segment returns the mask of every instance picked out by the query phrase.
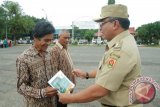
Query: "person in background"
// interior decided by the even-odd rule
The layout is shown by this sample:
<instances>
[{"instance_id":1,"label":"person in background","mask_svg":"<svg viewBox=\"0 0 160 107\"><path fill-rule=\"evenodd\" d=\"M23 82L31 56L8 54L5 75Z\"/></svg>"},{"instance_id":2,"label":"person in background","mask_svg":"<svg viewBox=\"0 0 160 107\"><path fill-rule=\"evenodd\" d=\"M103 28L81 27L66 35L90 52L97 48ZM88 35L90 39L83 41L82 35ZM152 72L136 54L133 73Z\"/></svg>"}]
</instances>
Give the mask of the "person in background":
<instances>
[{"instance_id":1,"label":"person in background","mask_svg":"<svg viewBox=\"0 0 160 107\"><path fill-rule=\"evenodd\" d=\"M18 56L16 63L17 71L17 91L24 96L25 100L25 107L56 107L56 104L55 97L57 94L57 89L53 88L48 85L48 81L56 72L52 62L53 62L51 57L47 49L49 45L53 39L53 34L55 31L55 29L52 24L46 21L41 21L37 23L33 31L34 44L28 49L25 50L22 54Z\"/></svg>"},{"instance_id":2,"label":"person in background","mask_svg":"<svg viewBox=\"0 0 160 107\"><path fill-rule=\"evenodd\" d=\"M70 34L67 30L63 29L63 31L62 29L58 36L59 37L57 42L56 43L51 49L50 51L51 53L53 64L58 71L60 70L74 83L75 83L75 79L73 73L72 75L72 71L74 67L72 59L68 50L68 46L70 38ZM67 107L67 104L64 104L60 103L57 99L57 107Z\"/></svg>"},{"instance_id":3,"label":"person in background","mask_svg":"<svg viewBox=\"0 0 160 107\"><path fill-rule=\"evenodd\" d=\"M8 41L8 46L11 47L12 47L12 41L8 39L7 43Z\"/></svg>"},{"instance_id":4,"label":"person in background","mask_svg":"<svg viewBox=\"0 0 160 107\"><path fill-rule=\"evenodd\" d=\"M0 40L0 48L3 48L3 40Z\"/></svg>"},{"instance_id":5,"label":"person in background","mask_svg":"<svg viewBox=\"0 0 160 107\"><path fill-rule=\"evenodd\" d=\"M4 39L3 44L4 48L7 48L8 46L8 44L7 39Z\"/></svg>"},{"instance_id":6,"label":"person in background","mask_svg":"<svg viewBox=\"0 0 160 107\"><path fill-rule=\"evenodd\" d=\"M74 70L74 74L78 76L79 77L85 77L86 79L91 78L95 78L95 84L91 85L87 88L79 92L72 94L65 94L59 93L59 101L65 104L68 103L83 103L90 102L95 100L99 101L102 107L142 107L142 105L136 104L129 105L129 88L131 83L140 76L141 72L141 64L139 52L133 35L130 34L128 30L129 28L130 22L128 18L127 6L120 4L113 4L111 5L106 5L102 8L100 17L101 18L94 20L100 24L100 30L103 38L108 41L107 47L101 61L100 61L98 69L89 72L85 72L79 69Z\"/></svg>"}]
</instances>

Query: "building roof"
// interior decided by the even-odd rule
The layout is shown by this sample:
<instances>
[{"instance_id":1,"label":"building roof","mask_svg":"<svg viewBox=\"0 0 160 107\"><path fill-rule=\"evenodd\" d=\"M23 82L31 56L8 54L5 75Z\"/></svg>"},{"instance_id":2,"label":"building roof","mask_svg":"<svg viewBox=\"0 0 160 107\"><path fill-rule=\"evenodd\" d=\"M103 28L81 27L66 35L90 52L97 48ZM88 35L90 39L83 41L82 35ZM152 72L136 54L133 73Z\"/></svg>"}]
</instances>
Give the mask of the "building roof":
<instances>
[{"instance_id":1,"label":"building roof","mask_svg":"<svg viewBox=\"0 0 160 107\"><path fill-rule=\"evenodd\" d=\"M131 27L130 26L129 31L131 34L135 34L135 27Z\"/></svg>"}]
</instances>

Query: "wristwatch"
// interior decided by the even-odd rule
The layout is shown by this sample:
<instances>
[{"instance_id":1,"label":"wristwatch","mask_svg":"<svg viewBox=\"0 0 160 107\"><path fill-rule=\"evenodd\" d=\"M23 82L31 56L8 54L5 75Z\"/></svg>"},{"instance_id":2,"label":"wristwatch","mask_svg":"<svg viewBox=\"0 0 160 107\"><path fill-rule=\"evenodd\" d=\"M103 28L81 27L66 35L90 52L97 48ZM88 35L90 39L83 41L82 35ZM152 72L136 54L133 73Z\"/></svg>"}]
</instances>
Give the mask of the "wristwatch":
<instances>
[{"instance_id":1,"label":"wristwatch","mask_svg":"<svg viewBox=\"0 0 160 107\"><path fill-rule=\"evenodd\" d=\"M86 79L89 79L89 75L87 71L86 74Z\"/></svg>"}]
</instances>

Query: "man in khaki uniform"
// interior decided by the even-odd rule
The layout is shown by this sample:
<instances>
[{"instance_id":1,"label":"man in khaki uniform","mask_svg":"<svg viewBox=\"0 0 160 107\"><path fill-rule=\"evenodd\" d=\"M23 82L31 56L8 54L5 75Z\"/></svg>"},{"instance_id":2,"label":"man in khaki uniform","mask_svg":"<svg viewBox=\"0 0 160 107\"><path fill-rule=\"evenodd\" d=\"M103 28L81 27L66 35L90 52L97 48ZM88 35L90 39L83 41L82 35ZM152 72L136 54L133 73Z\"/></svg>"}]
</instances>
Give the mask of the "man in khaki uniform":
<instances>
[{"instance_id":1,"label":"man in khaki uniform","mask_svg":"<svg viewBox=\"0 0 160 107\"><path fill-rule=\"evenodd\" d=\"M139 52L134 38L129 32L128 30L130 23L128 16L127 8L125 5L117 4L115 5L107 5L103 7L102 8L101 14L99 19L95 20L95 21L100 23L100 30L103 38L107 40L108 41L108 45L106 46L106 50L97 70L91 71L89 73L83 72L84 71L78 69L74 70L75 75L79 76L80 77L86 77L86 79L91 78L95 78L95 84L90 86L86 89L77 93L73 94L59 94L60 101L64 103L76 103L89 102L94 100L98 100L101 103L102 107L142 107L142 105L135 104L130 106L129 101L129 89L131 82L140 76L141 69L141 65Z\"/></svg>"}]
</instances>

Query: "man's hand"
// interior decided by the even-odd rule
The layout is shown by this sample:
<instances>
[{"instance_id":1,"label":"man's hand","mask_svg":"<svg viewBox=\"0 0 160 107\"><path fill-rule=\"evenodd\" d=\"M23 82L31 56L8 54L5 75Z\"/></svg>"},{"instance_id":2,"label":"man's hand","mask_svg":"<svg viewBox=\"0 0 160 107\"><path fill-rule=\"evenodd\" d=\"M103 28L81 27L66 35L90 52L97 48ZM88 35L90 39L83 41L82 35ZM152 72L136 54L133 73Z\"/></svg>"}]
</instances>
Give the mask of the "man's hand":
<instances>
[{"instance_id":1,"label":"man's hand","mask_svg":"<svg viewBox=\"0 0 160 107\"><path fill-rule=\"evenodd\" d=\"M84 78L86 78L86 72L83 71L79 69L75 69L71 72L77 77Z\"/></svg>"},{"instance_id":2,"label":"man's hand","mask_svg":"<svg viewBox=\"0 0 160 107\"><path fill-rule=\"evenodd\" d=\"M69 94L65 93L67 94L58 93L59 98L59 102L63 103L64 104L72 103L70 99L71 95L72 94L67 93Z\"/></svg>"},{"instance_id":3,"label":"man's hand","mask_svg":"<svg viewBox=\"0 0 160 107\"><path fill-rule=\"evenodd\" d=\"M49 86L44 89L45 91L44 95L47 97L51 97L57 95L58 92L56 88L53 88Z\"/></svg>"}]
</instances>

